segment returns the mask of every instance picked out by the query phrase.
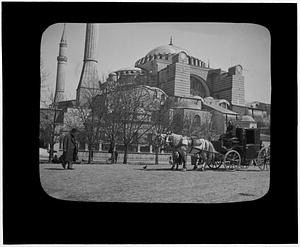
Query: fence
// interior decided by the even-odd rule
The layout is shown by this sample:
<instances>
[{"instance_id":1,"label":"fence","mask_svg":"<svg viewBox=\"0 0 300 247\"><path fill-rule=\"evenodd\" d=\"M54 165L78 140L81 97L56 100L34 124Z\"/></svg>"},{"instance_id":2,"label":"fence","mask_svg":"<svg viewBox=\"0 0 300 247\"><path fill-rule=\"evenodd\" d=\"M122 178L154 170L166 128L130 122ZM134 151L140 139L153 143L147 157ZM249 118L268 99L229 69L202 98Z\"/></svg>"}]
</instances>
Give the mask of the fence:
<instances>
[{"instance_id":1,"label":"fence","mask_svg":"<svg viewBox=\"0 0 300 247\"><path fill-rule=\"evenodd\" d=\"M155 153L145 153L139 152L141 153L128 153L128 163L140 163L155 164ZM97 162L101 163L105 163L111 156L111 154L107 152L98 151L94 151L93 154L93 163L97 163ZM158 156L158 160L159 164L168 164L169 162L170 153L163 153L165 154L160 153ZM88 151L79 151L78 155L78 159L83 162L86 162L88 159ZM123 161L124 153L122 152L118 154L118 163L122 163ZM188 155L188 162L190 162L190 158Z\"/></svg>"}]
</instances>

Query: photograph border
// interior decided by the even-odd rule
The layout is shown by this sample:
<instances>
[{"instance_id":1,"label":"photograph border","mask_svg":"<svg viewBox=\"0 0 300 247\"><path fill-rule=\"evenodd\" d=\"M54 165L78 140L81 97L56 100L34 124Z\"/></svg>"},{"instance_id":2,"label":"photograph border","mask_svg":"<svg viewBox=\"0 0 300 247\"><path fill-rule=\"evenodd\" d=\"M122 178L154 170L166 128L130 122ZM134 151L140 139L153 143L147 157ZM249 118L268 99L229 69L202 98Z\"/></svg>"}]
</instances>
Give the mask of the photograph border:
<instances>
[{"instance_id":1,"label":"photograph border","mask_svg":"<svg viewBox=\"0 0 300 247\"><path fill-rule=\"evenodd\" d=\"M78 3L14 3L4 2L2 6L3 127L3 244L10 244L276 244L298 243L297 166L297 4L237 3ZM272 146L270 188L268 193L260 199L247 202L212 204L121 203L77 202L58 200L46 195L40 184L38 155L40 78L40 45L42 33L49 26L55 23L87 23L152 22L176 22L209 22L254 23L266 27L271 33L271 138Z\"/></svg>"}]
</instances>

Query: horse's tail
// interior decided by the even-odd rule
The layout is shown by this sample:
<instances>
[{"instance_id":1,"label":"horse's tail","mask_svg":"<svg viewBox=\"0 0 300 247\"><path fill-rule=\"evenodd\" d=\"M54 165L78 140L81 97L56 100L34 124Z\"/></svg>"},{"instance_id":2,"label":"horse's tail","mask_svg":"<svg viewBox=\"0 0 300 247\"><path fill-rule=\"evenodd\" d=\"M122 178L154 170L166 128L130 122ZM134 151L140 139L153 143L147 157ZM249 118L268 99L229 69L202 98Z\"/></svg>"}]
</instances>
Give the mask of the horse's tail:
<instances>
[{"instance_id":1,"label":"horse's tail","mask_svg":"<svg viewBox=\"0 0 300 247\"><path fill-rule=\"evenodd\" d=\"M213 145L210 141L208 141L209 143L209 151L215 153L216 151Z\"/></svg>"}]
</instances>

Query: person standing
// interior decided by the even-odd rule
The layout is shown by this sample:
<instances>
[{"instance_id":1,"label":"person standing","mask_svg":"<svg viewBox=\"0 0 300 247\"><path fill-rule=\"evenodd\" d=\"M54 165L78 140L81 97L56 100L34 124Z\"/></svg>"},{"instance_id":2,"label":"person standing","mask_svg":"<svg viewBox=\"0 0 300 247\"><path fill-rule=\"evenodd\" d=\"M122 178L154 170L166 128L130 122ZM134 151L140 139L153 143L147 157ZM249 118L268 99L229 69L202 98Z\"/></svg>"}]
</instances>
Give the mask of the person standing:
<instances>
[{"instance_id":1,"label":"person standing","mask_svg":"<svg viewBox=\"0 0 300 247\"><path fill-rule=\"evenodd\" d=\"M75 134L77 131L74 127L67 135L65 135L63 143L63 160L62 165L64 169L69 169L73 170L73 166L74 156L76 153L77 147L76 143Z\"/></svg>"},{"instance_id":2,"label":"person standing","mask_svg":"<svg viewBox=\"0 0 300 247\"><path fill-rule=\"evenodd\" d=\"M115 163L117 163L118 157L118 153L116 149L116 147L114 153Z\"/></svg>"},{"instance_id":3,"label":"person standing","mask_svg":"<svg viewBox=\"0 0 300 247\"><path fill-rule=\"evenodd\" d=\"M118 155L118 153L116 149L116 145L112 142L110 145L109 151L107 152L111 153L111 157L110 160L111 164L113 164L117 163Z\"/></svg>"}]
</instances>

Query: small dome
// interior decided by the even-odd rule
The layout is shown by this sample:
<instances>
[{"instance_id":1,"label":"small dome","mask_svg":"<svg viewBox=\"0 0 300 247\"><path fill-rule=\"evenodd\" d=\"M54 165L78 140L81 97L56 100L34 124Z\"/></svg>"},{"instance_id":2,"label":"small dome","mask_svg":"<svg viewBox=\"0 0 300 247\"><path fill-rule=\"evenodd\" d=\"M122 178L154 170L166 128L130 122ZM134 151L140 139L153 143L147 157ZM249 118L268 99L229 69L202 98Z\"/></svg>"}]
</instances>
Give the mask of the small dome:
<instances>
[{"instance_id":1,"label":"small dome","mask_svg":"<svg viewBox=\"0 0 300 247\"><path fill-rule=\"evenodd\" d=\"M147 53L146 57L149 56L157 55L162 54L176 54L182 51L189 55L189 52L185 49L172 45L168 44L170 45L165 45L157 47L149 52Z\"/></svg>"}]
</instances>

